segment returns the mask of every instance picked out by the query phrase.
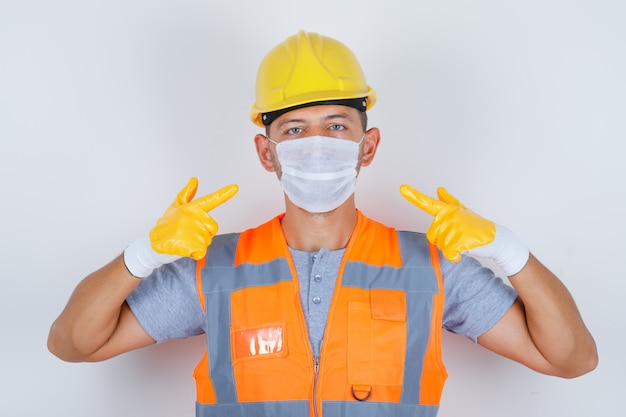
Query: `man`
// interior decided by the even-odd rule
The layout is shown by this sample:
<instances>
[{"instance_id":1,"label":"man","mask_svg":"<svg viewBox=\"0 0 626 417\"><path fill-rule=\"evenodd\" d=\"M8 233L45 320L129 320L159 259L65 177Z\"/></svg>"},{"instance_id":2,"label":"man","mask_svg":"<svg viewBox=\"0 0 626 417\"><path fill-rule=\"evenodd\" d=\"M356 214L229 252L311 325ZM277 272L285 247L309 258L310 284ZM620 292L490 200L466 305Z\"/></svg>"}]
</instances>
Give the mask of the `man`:
<instances>
[{"instance_id":1,"label":"man","mask_svg":"<svg viewBox=\"0 0 626 417\"><path fill-rule=\"evenodd\" d=\"M335 416L405 415L436 416L446 374L441 358L441 327L468 337L484 347L545 374L571 378L592 370L597 364L596 346L566 288L509 230L471 212L443 188L437 201L404 184L400 190L403 196L435 218L426 235L394 230L368 218L355 208L354 189L359 170L372 162L380 140L380 130L367 127L366 112L377 100L352 52L337 40L302 31L271 50L260 65L251 120L267 130L253 138L262 167L277 174L285 194L285 212L257 228L240 233L216 236L217 223L206 213L238 192L234 185L194 200L198 180L192 178L148 235L129 245L121 256L83 280L52 327L48 345L52 352L66 361L100 361L156 342L206 333L207 351L195 370L198 416L296 415ZM508 275L513 288L509 287L467 254L492 260Z\"/></svg>"}]
</instances>

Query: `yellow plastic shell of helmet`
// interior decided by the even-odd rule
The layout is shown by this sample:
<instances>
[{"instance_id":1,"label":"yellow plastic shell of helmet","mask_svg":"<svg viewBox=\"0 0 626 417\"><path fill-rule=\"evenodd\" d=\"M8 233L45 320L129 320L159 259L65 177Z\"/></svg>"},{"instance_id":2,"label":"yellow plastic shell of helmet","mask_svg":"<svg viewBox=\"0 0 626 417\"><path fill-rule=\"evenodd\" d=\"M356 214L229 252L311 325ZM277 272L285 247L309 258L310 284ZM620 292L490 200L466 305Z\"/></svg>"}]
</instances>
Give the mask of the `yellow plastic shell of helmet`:
<instances>
[{"instance_id":1,"label":"yellow plastic shell of helmet","mask_svg":"<svg viewBox=\"0 0 626 417\"><path fill-rule=\"evenodd\" d=\"M350 49L337 40L311 32L300 31L272 49L265 57L259 67L256 83L256 102L252 107L250 114L251 120L259 126L263 127L262 114L321 101L365 98L367 103L366 107L367 111L376 103L376 93L366 82L364 74L356 57Z\"/></svg>"}]
</instances>

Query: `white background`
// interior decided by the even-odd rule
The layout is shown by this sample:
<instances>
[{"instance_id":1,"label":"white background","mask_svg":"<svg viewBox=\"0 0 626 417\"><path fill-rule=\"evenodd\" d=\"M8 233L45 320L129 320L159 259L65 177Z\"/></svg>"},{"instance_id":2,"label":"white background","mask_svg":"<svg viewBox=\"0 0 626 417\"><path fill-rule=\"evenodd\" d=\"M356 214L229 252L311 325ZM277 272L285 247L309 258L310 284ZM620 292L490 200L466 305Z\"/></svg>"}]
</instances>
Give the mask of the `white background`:
<instances>
[{"instance_id":1,"label":"white background","mask_svg":"<svg viewBox=\"0 0 626 417\"><path fill-rule=\"evenodd\" d=\"M258 129L248 121L258 63L269 49L301 28L338 38L355 51L380 99L370 113L371 125L382 128L382 140L376 162L361 173L357 202L365 214L399 228L425 231L429 218L400 197L397 186L406 182L432 195L441 184L476 211L514 230L540 259L561 277L572 293L599 347L600 365L593 373L571 381L541 375L490 353L457 336L446 335L444 353L450 375L439 415L495 417L620 415L623 403L625 363L623 341L625 279L623 270L626 202L624 151L626 116L625 3L620 0L440 1L342 0L190 1L141 0L73 1L0 0L0 280L0 416L193 416L195 395L191 373L204 348L202 338L163 344L97 364L68 364L46 351L47 331L79 280L114 257L139 234L146 233L190 176L199 176L201 195L233 182L241 185L238 196L213 212L223 232L238 231L257 225L283 210L278 180L260 167L251 141Z\"/></svg>"}]
</instances>

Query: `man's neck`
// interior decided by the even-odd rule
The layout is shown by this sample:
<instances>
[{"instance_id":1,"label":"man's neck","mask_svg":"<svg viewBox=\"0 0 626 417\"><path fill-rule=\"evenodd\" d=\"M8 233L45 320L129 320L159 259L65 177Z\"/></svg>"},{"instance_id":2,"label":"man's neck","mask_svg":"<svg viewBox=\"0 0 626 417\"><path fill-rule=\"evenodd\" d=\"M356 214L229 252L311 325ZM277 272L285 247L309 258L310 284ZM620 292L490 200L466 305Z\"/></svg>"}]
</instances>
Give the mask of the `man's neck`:
<instances>
[{"instance_id":1,"label":"man's neck","mask_svg":"<svg viewBox=\"0 0 626 417\"><path fill-rule=\"evenodd\" d=\"M296 206L286 199L286 211L281 223L288 245L294 249L312 252L318 251L322 248L333 250L345 248L357 222L357 215L353 196L333 212L314 214L307 212Z\"/></svg>"}]
</instances>

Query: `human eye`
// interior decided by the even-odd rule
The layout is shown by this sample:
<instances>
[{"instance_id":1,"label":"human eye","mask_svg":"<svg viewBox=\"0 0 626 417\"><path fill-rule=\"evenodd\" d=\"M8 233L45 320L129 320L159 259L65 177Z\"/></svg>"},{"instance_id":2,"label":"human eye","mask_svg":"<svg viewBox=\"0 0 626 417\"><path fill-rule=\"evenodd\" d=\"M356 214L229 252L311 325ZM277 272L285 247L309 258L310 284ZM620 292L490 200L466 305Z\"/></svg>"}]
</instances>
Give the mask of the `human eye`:
<instances>
[{"instance_id":1,"label":"human eye","mask_svg":"<svg viewBox=\"0 0 626 417\"><path fill-rule=\"evenodd\" d=\"M292 135L297 135L303 132L303 129L300 127L292 127L287 130L287 134Z\"/></svg>"},{"instance_id":2,"label":"human eye","mask_svg":"<svg viewBox=\"0 0 626 417\"><path fill-rule=\"evenodd\" d=\"M334 131L341 131L345 129L345 126L340 124L331 124L329 128Z\"/></svg>"}]
</instances>

